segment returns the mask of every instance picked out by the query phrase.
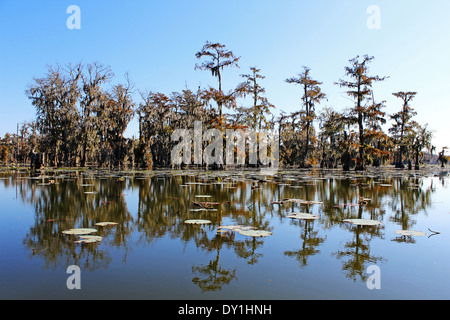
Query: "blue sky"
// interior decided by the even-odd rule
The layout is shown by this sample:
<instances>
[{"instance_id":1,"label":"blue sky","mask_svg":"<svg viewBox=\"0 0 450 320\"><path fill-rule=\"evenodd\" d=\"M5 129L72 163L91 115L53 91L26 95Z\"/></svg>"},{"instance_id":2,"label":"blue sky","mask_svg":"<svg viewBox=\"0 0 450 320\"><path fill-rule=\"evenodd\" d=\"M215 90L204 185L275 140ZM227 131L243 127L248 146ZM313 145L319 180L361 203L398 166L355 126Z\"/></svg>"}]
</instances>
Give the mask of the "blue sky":
<instances>
[{"instance_id":1,"label":"blue sky","mask_svg":"<svg viewBox=\"0 0 450 320\"><path fill-rule=\"evenodd\" d=\"M391 77L375 86L375 99L386 100L386 113L392 113L401 109L401 101L391 95L397 91L417 91L418 95L412 103L418 114L415 120L422 124L428 123L435 132L433 142L439 149L444 145L450 146L450 110L448 100L450 93L450 21L450 0L404 0L390 1L334 0L308 1L304 0L184 1L62 1L0 0L0 137L7 132L15 132L17 123L34 120L35 110L25 95L25 89L34 77L44 76L48 65L98 61L111 67L115 74L114 83L124 82L124 74L128 72L137 90L162 92L168 94L188 88L195 91L199 87L216 86L216 80L206 71L194 70L196 60L195 55L207 40L224 44L241 58L238 69L225 69L223 73L223 86L225 90L233 89L242 79L239 75L248 72L250 67L257 66L266 77L263 83L268 98L277 108L274 113L283 110L288 113L300 109L300 88L284 82L286 78L297 75L304 65L310 67L312 76L323 83L323 89L329 99L316 109L327 106L340 110L351 106L351 102L334 82L344 77L344 68L354 56L368 54L375 57L370 67L372 74ZM79 6L81 13L81 29L67 29L66 22L70 15L66 11L71 4ZM370 15L366 9L375 4L380 10L380 29L368 29L366 22ZM134 120L127 132L128 137L138 133Z\"/></svg>"}]
</instances>

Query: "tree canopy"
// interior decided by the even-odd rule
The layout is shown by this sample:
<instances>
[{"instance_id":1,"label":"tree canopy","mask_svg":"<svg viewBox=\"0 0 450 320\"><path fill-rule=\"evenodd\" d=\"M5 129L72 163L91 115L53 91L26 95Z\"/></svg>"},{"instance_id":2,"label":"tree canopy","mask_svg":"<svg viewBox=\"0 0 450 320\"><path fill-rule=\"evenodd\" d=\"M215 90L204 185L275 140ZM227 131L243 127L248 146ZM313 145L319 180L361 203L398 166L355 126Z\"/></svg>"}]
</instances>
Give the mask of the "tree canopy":
<instances>
[{"instance_id":1,"label":"tree canopy","mask_svg":"<svg viewBox=\"0 0 450 320\"><path fill-rule=\"evenodd\" d=\"M392 165L403 169L405 163L419 170L425 152L432 155L436 148L431 144L433 132L428 126L414 121L415 111L411 104L418 92L402 91L391 93L403 102L396 113L385 114L386 100L375 100L374 84L388 78L370 74L369 65L375 57L364 55L350 59L344 69L345 78L335 82L355 103L349 110L339 111L336 106L321 106L327 99L321 81L313 78L309 67L305 66L297 76L286 78L285 82L299 86L300 98L296 111L286 113L269 101L264 82L266 77L256 65L249 68L250 72L240 75L242 82L225 92L222 87L222 75L224 68L237 67L240 58L222 44L207 41L194 56L201 61L194 68L209 71L218 82L218 87L208 86L192 90L188 88L168 93L136 90L129 76L125 75L123 83L113 84L115 75L111 67L97 62L89 64L48 65L46 74L35 78L24 92L36 110L36 118L31 122L22 122L16 133L7 133L0 141L0 160L5 163L29 162L38 159L46 166L89 166L117 168L127 165L144 168L174 166L170 156L175 143L170 139L176 129L196 130L200 121L203 129L214 128L224 137L227 129L257 132L256 139L263 130L278 131L279 161L280 165L304 167L315 165L323 167L363 170L368 166ZM134 118L139 122L139 134L130 138L123 135ZM244 154L245 164L250 165L250 152L257 140L248 136ZM437 158L443 166L447 160L444 148ZM201 138L200 147L204 147L211 141ZM224 105L230 112L222 112ZM196 166L206 166L195 161Z\"/></svg>"}]
</instances>

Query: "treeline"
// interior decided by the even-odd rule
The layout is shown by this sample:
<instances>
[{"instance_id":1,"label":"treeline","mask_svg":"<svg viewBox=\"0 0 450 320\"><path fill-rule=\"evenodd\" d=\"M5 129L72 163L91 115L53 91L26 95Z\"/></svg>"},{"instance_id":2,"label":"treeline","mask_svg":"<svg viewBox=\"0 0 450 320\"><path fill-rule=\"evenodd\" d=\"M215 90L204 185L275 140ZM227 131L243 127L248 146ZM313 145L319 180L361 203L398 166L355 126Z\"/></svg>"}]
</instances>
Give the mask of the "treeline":
<instances>
[{"instance_id":1,"label":"treeline","mask_svg":"<svg viewBox=\"0 0 450 320\"><path fill-rule=\"evenodd\" d=\"M406 166L419 168L424 150L432 154L437 150L431 145L432 132L426 124L420 124L413 118L417 115L411 103L417 93L408 91L391 93L399 99L398 112L389 115L384 112L386 101L375 101L373 86L376 82L385 81L386 77L369 74L369 64L374 58L367 55L351 59L345 69L344 77L335 82L355 102L351 109L340 111L330 107L317 108L328 98L322 89L322 83L312 77L310 68L306 67L297 75L287 79L286 82L297 86L297 93L302 94L298 110L289 114L274 115L275 106L267 99L262 83L263 77L260 69L251 66L249 73L241 75L242 80L236 88L227 91L222 88L223 69L238 67L239 58L223 44L206 42L202 49L196 53L199 63L195 65L196 69L208 71L217 81L217 87L211 86L194 90L186 89L168 94L157 92L145 92L136 90L127 75L123 84L111 85L114 75L111 68L100 63L59 66L48 66L48 73L41 78L36 77L25 91L36 111L36 120L21 124L16 133L7 133L1 141L0 161L34 162L38 159L48 166L82 167L90 165L100 167L121 167L128 165L145 168L171 166L171 151L176 142L170 140L174 129L193 129L194 121L201 120L205 128L216 128L225 133L225 129L260 130L279 130L279 160L281 165L305 167L317 165L323 168L337 168L363 170L368 166L392 164L399 168ZM139 122L139 136L128 139L123 135L134 116ZM438 154L442 167L447 160L444 155L445 148ZM135 93L140 95L140 102L135 101ZM224 113L224 107L231 112Z\"/></svg>"}]
</instances>

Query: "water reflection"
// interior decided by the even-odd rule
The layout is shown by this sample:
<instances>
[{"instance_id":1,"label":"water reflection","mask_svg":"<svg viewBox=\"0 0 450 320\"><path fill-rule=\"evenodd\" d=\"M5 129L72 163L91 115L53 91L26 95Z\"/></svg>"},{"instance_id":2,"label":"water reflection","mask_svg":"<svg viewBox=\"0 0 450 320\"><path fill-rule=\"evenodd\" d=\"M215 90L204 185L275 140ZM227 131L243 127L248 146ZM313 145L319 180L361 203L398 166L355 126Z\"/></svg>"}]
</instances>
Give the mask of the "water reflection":
<instances>
[{"instance_id":1,"label":"water reflection","mask_svg":"<svg viewBox=\"0 0 450 320\"><path fill-rule=\"evenodd\" d=\"M365 271L369 265L375 264L384 261L383 257L372 254L370 244L373 238L383 236L383 234L380 227L355 226L350 229L354 236L350 241L346 242L343 249L335 253L337 259L343 260L342 265L342 269L347 277L355 281L359 279L362 281L367 281L367 274Z\"/></svg>"},{"instance_id":2,"label":"water reflection","mask_svg":"<svg viewBox=\"0 0 450 320\"><path fill-rule=\"evenodd\" d=\"M300 231L301 245L300 249L291 251L284 251L284 255L290 257L297 259L300 263L301 266L306 266L308 262L308 258L321 252L317 248L326 240L326 236L320 236L319 231L314 230L314 222L308 221L299 221L300 227ZM303 224L303 226L300 225Z\"/></svg>"},{"instance_id":3,"label":"water reflection","mask_svg":"<svg viewBox=\"0 0 450 320\"><path fill-rule=\"evenodd\" d=\"M385 261L383 257L371 252L371 241L385 238L384 226L354 226L341 222L345 219L367 219L383 221L404 230L413 229L418 213L426 213L430 205L436 182L425 183L424 178L437 174L433 172L373 171L362 173L344 173L332 170L302 171L280 171L275 176L263 177L252 171L232 172L199 172L167 171L135 172L67 171L50 171L39 177L30 177L25 173L3 174L1 182L7 188L16 188L17 198L34 206L35 220L22 241L29 252L42 258L47 269L75 264L86 270L106 269L115 258L126 263L127 252L137 245L147 245L161 238L179 239L184 244L192 243L205 254L205 259L192 264L192 282L203 291L218 291L238 278L237 266L222 262L222 253L232 251L237 259L249 265L257 264L265 257L264 244L269 238L237 236L235 232L217 232L217 226L228 224L251 226L272 232L276 224L288 224L298 230L298 240L293 249L286 250L292 243L279 250L283 256L297 260L300 267L307 266L311 257L321 254L321 248L327 240L327 229L340 228L348 231L351 236L333 255L340 263L347 278L364 282L367 276L364 271L368 265ZM104 239L100 244L77 244L61 231L78 227L95 227ZM291 220L285 216L292 212L302 212L320 215L319 220ZM184 224L186 219L209 219L211 224L203 226ZM392 241L413 244L415 237L398 235ZM104 221L118 222L115 227L96 227L95 223ZM111 253L113 248L123 248L121 257ZM443 173L438 173L440 184L446 184ZM193 203L207 204L203 208ZM287 199L295 199L303 201L282 201Z\"/></svg>"}]
</instances>

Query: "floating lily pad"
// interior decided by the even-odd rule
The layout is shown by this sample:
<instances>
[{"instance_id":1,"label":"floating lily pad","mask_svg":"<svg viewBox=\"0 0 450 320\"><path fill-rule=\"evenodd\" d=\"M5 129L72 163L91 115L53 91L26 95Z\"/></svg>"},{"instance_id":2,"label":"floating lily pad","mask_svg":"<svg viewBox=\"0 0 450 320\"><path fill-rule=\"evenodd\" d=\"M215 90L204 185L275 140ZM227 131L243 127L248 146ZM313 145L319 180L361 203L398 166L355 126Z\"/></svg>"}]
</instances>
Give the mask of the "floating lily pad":
<instances>
[{"instance_id":1,"label":"floating lily pad","mask_svg":"<svg viewBox=\"0 0 450 320\"><path fill-rule=\"evenodd\" d=\"M191 220L186 220L185 223L188 224L207 224L212 223L212 221L204 219L189 219Z\"/></svg>"},{"instance_id":2,"label":"floating lily pad","mask_svg":"<svg viewBox=\"0 0 450 320\"><path fill-rule=\"evenodd\" d=\"M92 228L73 228L75 229L71 229L67 230L61 232L65 234L81 235L93 233L98 231L97 230Z\"/></svg>"},{"instance_id":3,"label":"floating lily pad","mask_svg":"<svg viewBox=\"0 0 450 320\"><path fill-rule=\"evenodd\" d=\"M396 230L395 233L400 235L407 236L425 236L426 234L425 232L410 230Z\"/></svg>"},{"instance_id":4,"label":"floating lily pad","mask_svg":"<svg viewBox=\"0 0 450 320\"><path fill-rule=\"evenodd\" d=\"M312 220L319 219L319 216L317 215L306 213L289 213L291 214L287 215L288 218L304 220Z\"/></svg>"},{"instance_id":5,"label":"floating lily pad","mask_svg":"<svg viewBox=\"0 0 450 320\"><path fill-rule=\"evenodd\" d=\"M240 229L239 228L238 233L245 236L260 237L265 237L273 234L274 233L264 230L250 230Z\"/></svg>"},{"instance_id":6,"label":"floating lily pad","mask_svg":"<svg viewBox=\"0 0 450 320\"><path fill-rule=\"evenodd\" d=\"M100 236L90 235L86 235L84 236L80 236L80 240L74 241L74 243L95 243L100 241L104 238Z\"/></svg>"},{"instance_id":7,"label":"floating lily pad","mask_svg":"<svg viewBox=\"0 0 450 320\"><path fill-rule=\"evenodd\" d=\"M242 235L246 236L259 237L265 237L273 234L274 233L264 230L260 230L255 227L251 226L235 225L225 225L227 226L222 226L218 227L218 231L221 233L222 229L226 229L237 232Z\"/></svg>"},{"instance_id":8,"label":"floating lily pad","mask_svg":"<svg viewBox=\"0 0 450 320\"><path fill-rule=\"evenodd\" d=\"M323 204L323 202L321 201L311 201L300 199L283 199L282 202L292 202L302 204L309 204L307 205L316 204Z\"/></svg>"},{"instance_id":9,"label":"floating lily pad","mask_svg":"<svg viewBox=\"0 0 450 320\"><path fill-rule=\"evenodd\" d=\"M249 228L242 225L226 225L224 226L220 226L216 229L222 230L220 229L227 229L232 231L236 231L242 228Z\"/></svg>"},{"instance_id":10,"label":"floating lily pad","mask_svg":"<svg viewBox=\"0 0 450 320\"><path fill-rule=\"evenodd\" d=\"M119 223L113 222L99 222L94 225L101 226L109 226L116 225Z\"/></svg>"},{"instance_id":11,"label":"floating lily pad","mask_svg":"<svg viewBox=\"0 0 450 320\"><path fill-rule=\"evenodd\" d=\"M250 230L259 230L255 227L251 226L241 226L243 225L239 226L240 227L236 229L241 230L247 231Z\"/></svg>"},{"instance_id":12,"label":"floating lily pad","mask_svg":"<svg viewBox=\"0 0 450 320\"><path fill-rule=\"evenodd\" d=\"M362 225L371 226L382 225L382 223L376 220L362 219L344 219L343 222L347 222L351 223L355 225Z\"/></svg>"}]
</instances>

